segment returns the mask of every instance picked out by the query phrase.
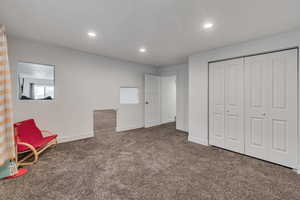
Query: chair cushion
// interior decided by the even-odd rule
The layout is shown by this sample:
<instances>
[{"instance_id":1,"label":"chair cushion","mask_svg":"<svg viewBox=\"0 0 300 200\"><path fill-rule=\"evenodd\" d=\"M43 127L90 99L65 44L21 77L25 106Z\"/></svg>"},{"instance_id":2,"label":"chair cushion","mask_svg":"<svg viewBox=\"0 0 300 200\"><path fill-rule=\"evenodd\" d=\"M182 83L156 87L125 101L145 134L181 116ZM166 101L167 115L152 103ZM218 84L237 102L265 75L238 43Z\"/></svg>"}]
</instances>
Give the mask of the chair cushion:
<instances>
[{"instance_id":1,"label":"chair cushion","mask_svg":"<svg viewBox=\"0 0 300 200\"><path fill-rule=\"evenodd\" d=\"M57 138L57 135L51 135L53 136L49 136L45 137L38 141L33 142L35 143L30 143L31 145L37 149L38 148L44 147L45 146L50 142L56 138ZM30 149L26 146L22 145L18 145L17 149L20 154L20 152L24 152L28 150Z\"/></svg>"},{"instance_id":2,"label":"chair cushion","mask_svg":"<svg viewBox=\"0 0 300 200\"><path fill-rule=\"evenodd\" d=\"M13 124L16 131L17 137L20 142L23 142L31 144L37 143L39 141L43 139L43 136L41 132L36 125L33 119L28 119L30 120L27 120Z\"/></svg>"}]
</instances>

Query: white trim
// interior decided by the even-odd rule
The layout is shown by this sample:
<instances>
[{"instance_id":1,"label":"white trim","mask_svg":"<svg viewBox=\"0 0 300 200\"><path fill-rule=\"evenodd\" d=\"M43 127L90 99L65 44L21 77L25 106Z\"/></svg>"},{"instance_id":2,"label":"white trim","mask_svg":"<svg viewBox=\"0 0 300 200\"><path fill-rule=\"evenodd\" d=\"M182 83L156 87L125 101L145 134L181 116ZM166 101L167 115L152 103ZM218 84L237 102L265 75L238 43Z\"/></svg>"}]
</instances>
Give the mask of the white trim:
<instances>
[{"instance_id":1,"label":"white trim","mask_svg":"<svg viewBox=\"0 0 300 200\"><path fill-rule=\"evenodd\" d=\"M188 141L191 142L207 146L209 146L208 141L209 140L204 140L200 138L194 137L190 135L188 137Z\"/></svg>"},{"instance_id":2,"label":"white trim","mask_svg":"<svg viewBox=\"0 0 300 200\"><path fill-rule=\"evenodd\" d=\"M170 118L170 119L163 121L162 120L160 124L162 124L160 125L165 124L175 122L174 118Z\"/></svg>"},{"instance_id":3,"label":"white trim","mask_svg":"<svg viewBox=\"0 0 300 200\"><path fill-rule=\"evenodd\" d=\"M145 128L142 126L128 126L124 127L116 127L116 132L119 132L131 130L142 128Z\"/></svg>"},{"instance_id":4,"label":"white trim","mask_svg":"<svg viewBox=\"0 0 300 200\"><path fill-rule=\"evenodd\" d=\"M177 130L184 132L189 133L187 129L179 128L176 127L176 131Z\"/></svg>"},{"instance_id":5,"label":"white trim","mask_svg":"<svg viewBox=\"0 0 300 200\"><path fill-rule=\"evenodd\" d=\"M86 134L82 134L70 136L64 137L58 137L58 143L64 143L74 141L83 139L90 138L94 137L94 133L88 133Z\"/></svg>"},{"instance_id":6,"label":"white trim","mask_svg":"<svg viewBox=\"0 0 300 200\"><path fill-rule=\"evenodd\" d=\"M295 168L294 171L298 174L300 175L300 165L298 165L298 168Z\"/></svg>"},{"instance_id":7,"label":"white trim","mask_svg":"<svg viewBox=\"0 0 300 200\"><path fill-rule=\"evenodd\" d=\"M149 123L148 121L147 126L146 125L143 127L148 128L149 128L162 125L162 123L160 122L153 122Z\"/></svg>"}]
</instances>

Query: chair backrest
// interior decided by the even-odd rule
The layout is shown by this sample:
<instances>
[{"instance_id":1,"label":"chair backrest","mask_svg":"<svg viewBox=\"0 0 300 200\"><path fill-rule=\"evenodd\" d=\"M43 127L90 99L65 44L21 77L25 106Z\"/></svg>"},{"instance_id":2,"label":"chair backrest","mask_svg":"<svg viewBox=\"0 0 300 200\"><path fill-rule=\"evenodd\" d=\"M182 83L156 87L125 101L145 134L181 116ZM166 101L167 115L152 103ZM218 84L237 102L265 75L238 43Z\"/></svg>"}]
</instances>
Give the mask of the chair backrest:
<instances>
[{"instance_id":1,"label":"chair backrest","mask_svg":"<svg viewBox=\"0 0 300 200\"><path fill-rule=\"evenodd\" d=\"M44 138L40 130L36 125L34 120L32 119L28 119L30 120L27 120L15 123L14 126L15 131L17 140L20 142L25 142L30 144L34 144L37 141L39 141Z\"/></svg>"}]
</instances>

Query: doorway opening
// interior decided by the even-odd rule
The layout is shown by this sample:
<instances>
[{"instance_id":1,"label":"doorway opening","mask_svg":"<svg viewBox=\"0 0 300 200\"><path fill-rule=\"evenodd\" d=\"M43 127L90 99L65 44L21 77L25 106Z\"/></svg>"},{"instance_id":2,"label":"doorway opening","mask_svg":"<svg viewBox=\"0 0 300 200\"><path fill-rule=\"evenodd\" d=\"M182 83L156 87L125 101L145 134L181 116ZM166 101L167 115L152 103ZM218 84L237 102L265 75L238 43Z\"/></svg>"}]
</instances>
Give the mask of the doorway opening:
<instances>
[{"instance_id":1,"label":"doorway opening","mask_svg":"<svg viewBox=\"0 0 300 200\"><path fill-rule=\"evenodd\" d=\"M146 74L145 77L145 127L150 127L168 123L176 123L176 100L177 96L176 75L168 76L164 76L150 75Z\"/></svg>"},{"instance_id":2,"label":"doorway opening","mask_svg":"<svg viewBox=\"0 0 300 200\"><path fill-rule=\"evenodd\" d=\"M176 123L176 77L175 75L173 76L162 76L161 79L161 124L164 124L174 122Z\"/></svg>"},{"instance_id":3,"label":"doorway opening","mask_svg":"<svg viewBox=\"0 0 300 200\"><path fill-rule=\"evenodd\" d=\"M94 133L100 132L103 131L114 131L116 128L116 110L112 109L106 109L102 110L94 110L93 115Z\"/></svg>"}]
</instances>

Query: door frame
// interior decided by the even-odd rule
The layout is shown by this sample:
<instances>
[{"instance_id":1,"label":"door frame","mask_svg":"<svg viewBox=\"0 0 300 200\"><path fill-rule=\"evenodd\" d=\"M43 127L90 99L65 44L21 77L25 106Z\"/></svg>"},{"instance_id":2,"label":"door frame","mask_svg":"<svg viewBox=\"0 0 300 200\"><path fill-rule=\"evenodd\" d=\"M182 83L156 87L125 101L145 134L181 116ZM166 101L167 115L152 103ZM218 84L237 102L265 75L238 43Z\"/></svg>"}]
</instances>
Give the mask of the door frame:
<instances>
[{"instance_id":1,"label":"door frame","mask_svg":"<svg viewBox=\"0 0 300 200\"><path fill-rule=\"evenodd\" d=\"M293 47L287 48L270 51L267 51L259 53L245 55L216 60L208 61L208 77L207 81L208 86L207 97L208 104L207 109L207 116L208 138L208 146L214 146L210 144L210 95L210 72L211 74L210 64L218 62L220 62L237 59L251 57L261 55L270 54L278 52L286 51L291 50L297 50L297 123L297 149L298 149L297 153L298 165L298 169L294 169L300 174L300 160L299 156L300 148L300 143L299 124L300 124L299 109L300 92L299 90L300 86L299 75L299 62L300 64L299 57L299 46L295 46ZM245 108L245 103L244 106Z\"/></svg>"}]
</instances>

